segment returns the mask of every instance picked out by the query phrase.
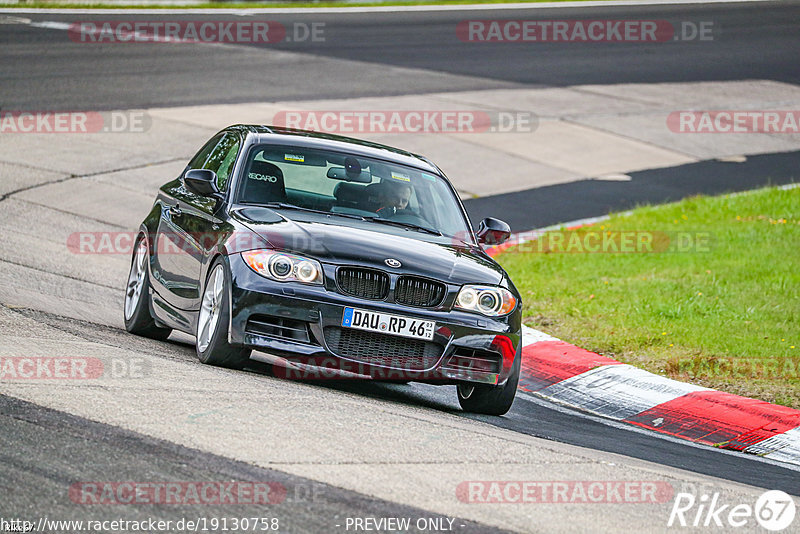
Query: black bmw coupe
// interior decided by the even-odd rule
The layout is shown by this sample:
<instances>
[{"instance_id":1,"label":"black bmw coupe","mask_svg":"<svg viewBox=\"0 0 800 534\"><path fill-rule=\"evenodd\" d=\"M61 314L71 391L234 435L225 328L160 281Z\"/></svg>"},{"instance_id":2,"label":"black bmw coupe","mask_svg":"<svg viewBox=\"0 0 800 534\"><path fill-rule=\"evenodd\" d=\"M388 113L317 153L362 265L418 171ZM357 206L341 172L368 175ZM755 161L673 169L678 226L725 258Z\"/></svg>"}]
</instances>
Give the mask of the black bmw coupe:
<instances>
[{"instance_id":1,"label":"black bmw coupe","mask_svg":"<svg viewBox=\"0 0 800 534\"><path fill-rule=\"evenodd\" d=\"M190 161L180 176L162 186L152 209L138 230L124 302L124 319L128 332L163 340L175 329L194 335L200 362L241 369L250 359L273 362L277 356L304 366L332 366L355 377L457 385L459 402L466 411L498 415L508 412L514 400L521 364L521 298L505 271L484 252L482 244L497 244L509 238L510 227L498 219L486 218L475 233L455 190L438 167L426 158L394 148L344 137L272 127L236 125L215 134Z\"/></svg>"}]
</instances>

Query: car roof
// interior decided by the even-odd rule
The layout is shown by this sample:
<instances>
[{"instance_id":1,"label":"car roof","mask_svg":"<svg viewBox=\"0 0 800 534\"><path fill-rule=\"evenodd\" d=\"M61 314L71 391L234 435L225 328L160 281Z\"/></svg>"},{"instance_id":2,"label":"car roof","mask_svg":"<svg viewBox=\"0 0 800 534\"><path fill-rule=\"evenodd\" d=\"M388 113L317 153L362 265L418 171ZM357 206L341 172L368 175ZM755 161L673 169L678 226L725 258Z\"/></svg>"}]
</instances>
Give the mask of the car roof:
<instances>
[{"instance_id":1,"label":"car roof","mask_svg":"<svg viewBox=\"0 0 800 534\"><path fill-rule=\"evenodd\" d=\"M404 150L381 144L349 137L324 133L266 125L249 125L240 124L227 127L224 131L235 131L245 135L253 135L255 143L284 143L301 147L338 150L373 158L387 160L414 167L444 176L442 171L432 162L425 157Z\"/></svg>"}]
</instances>

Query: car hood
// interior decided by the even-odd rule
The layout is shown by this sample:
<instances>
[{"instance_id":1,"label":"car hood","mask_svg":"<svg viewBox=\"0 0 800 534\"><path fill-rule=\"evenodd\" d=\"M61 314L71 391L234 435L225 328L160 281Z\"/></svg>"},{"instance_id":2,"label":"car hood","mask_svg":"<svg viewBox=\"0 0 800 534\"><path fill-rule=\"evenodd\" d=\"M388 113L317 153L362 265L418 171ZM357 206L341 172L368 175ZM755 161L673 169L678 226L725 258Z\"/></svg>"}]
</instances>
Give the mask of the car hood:
<instances>
[{"instance_id":1,"label":"car hood","mask_svg":"<svg viewBox=\"0 0 800 534\"><path fill-rule=\"evenodd\" d=\"M503 285L505 274L501 267L485 254L480 248L467 245L455 240L446 243L429 241L396 235L404 230L395 227L381 226L375 223L364 223L362 227L347 226L347 220L337 218L331 219L341 224L309 220L298 220L269 208L249 207L233 210L232 214L238 221L267 242L273 248L313 257L325 263L359 265L372 267L390 272L394 271L425 276L453 284L477 283ZM395 269L387 266L386 259L397 259L403 265ZM410 229L408 233L416 237L425 235ZM353 224L362 224L354 219Z\"/></svg>"}]
</instances>

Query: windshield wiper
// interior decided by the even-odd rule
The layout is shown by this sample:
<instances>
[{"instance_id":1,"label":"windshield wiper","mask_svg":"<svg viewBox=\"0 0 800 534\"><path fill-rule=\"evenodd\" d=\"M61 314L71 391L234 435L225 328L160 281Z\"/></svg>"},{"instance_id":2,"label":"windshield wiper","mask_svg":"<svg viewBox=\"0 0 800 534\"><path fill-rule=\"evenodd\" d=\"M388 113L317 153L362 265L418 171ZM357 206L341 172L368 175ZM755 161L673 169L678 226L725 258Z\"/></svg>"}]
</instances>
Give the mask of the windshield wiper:
<instances>
[{"instance_id":1,"label":"windshield wiper","mask_svg":"<svg viewBox=\"0 0 800 534\"><path fill-rule=\"evenodd\" d=\"M442 233L434 229L427 227L410 223L392 220L379 217L364 217L364 219L370 221L379 223L384 224L413 229L425 232L434 235L438 236L442 236Z\"/></svg>"},{"instance_id":2,"label":"windshield wiper","mask_svg":"<svg viewBox=\"0 0 800 534\"><path fill-rule=\"evenodd\" d=\"M332 212L299 206L293 204L281 202L267 202L259 204L260 205L271 208L286 209L331 215L362 220L365 219L358 215L342 213Z\"/></svg>"}]
</instances>

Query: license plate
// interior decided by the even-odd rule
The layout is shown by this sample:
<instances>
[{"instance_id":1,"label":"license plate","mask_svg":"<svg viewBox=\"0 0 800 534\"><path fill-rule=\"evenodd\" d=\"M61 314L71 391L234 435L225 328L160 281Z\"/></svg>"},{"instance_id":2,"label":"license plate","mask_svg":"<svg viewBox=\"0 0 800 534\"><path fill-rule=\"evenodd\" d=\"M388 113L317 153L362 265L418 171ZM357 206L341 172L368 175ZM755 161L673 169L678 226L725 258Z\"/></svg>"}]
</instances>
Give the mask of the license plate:
<instances>
[{"instance_id":1,"label":"license plate","mask_svg":"<svg viewBox=\"0 0 800 534\"><path fill-rule=\"evenodd\" d=\"M432 340L435 328L435 321L416 319L373 311L357 309L348 307L343 312L342 327L352 328L393 335L415 339Z\"/></svg>"}]
</instances>

